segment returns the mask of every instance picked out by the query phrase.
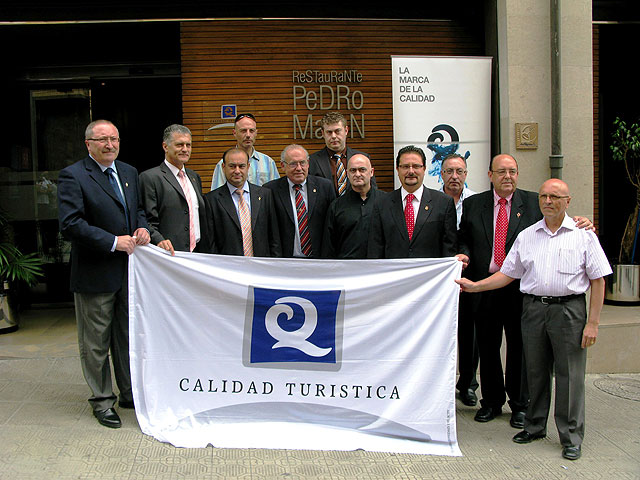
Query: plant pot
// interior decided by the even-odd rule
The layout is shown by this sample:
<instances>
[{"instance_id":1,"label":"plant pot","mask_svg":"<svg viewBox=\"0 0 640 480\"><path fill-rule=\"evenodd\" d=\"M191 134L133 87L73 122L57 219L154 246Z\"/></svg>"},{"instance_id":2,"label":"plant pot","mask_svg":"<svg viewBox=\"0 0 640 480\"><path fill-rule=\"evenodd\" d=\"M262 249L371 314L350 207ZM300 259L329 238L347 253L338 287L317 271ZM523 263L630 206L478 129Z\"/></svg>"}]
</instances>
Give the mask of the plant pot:
<instances>
[{"instance_id":1,"label":"plant pot","mask_svg":"<svg viewBox=\"0 0 640 480\"><path fill-rule=\"evenodd\" d=\"M14 300L14 292L10 292L6 283L5 284L5 288L0 293L0 334L9 333L17 330L19 325L19 318L18 311L16 307L16 303Z\"/></svg>"},{"instance_id":2,"label":"plant pot","mask_svg":"<svg viewBox=\"0 0 640 480\"><path fill-rule=\"evenodd\" d=\"M612 267L613 273L605 278L606 287L605 292L605 302L609 304L618 305L640 305L640 265L621 264L621 265L614 264Z\"/></svg>"}]
</instances>

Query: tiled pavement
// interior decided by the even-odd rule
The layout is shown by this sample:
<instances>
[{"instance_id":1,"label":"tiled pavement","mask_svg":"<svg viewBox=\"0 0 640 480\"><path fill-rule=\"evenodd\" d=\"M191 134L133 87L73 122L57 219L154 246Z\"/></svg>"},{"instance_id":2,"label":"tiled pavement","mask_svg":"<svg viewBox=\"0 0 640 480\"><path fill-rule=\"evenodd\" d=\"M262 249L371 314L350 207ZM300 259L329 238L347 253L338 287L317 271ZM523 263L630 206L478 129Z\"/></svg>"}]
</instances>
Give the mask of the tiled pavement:
<instances>
[{"instance_id":1,"label":"tiled pavement","mask_svg":"<svg viewBox=\"0 0 640 480\"><path fill-rule=\"evenodd\" d=\"M311 451L255 449L179 449L142 434L132 410L119 410L124 426L116 431L101 427L93 417L87 401L88 391L79 366L72 308L42 308L23 312L20 331L0 336L0 479L177 479L493 479L550 479L581 478L640 479L640 374L587 375L587 430L582 459L572 462L563 459L552 419L548 438L526 445L517 445L510 440L516 430L510 427L508 411L492 422L481 424L473 420L476 409L457 404L458 441L464 457L449 457L365 452Z\"/></svg>"}]
</instances>

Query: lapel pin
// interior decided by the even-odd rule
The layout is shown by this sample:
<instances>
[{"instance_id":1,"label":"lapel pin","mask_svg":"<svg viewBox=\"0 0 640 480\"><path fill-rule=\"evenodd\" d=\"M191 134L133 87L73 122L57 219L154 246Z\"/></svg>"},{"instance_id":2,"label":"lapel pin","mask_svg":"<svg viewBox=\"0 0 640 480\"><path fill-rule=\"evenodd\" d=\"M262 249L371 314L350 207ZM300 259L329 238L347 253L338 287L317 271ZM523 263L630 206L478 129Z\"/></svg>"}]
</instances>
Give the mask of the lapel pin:
<instances>
[{"instance_id":1,"label":"lapel pin","mask_svg":"<svg viewBox=\"0 0 640 480\"><path fill-rule=\"evenodd\" d=\"M127 181L126 183L125 181L125 187L128 187L129 186Z\"/></svg>"},{"instance_id":2,"label":"lapel pin","mask_svg":"<svg viewBox=\"0 0 640 480\"><path fill-rule=\"evenodd\" d=\"M521 215L521 214L519 211L517 214L518 219L520 217Z\"/></svg>"},{"instance_id":3,"label":"lapel pin","mask_svg":"<svg viewBox=\"0 0 640 480\"><path fill-rule=\"evenodd\" d=\"M261 199L260 195L258 198L259 202Z\"/></svg>"},{"instance_id":4,"label":"lapel pin","mask_svg":"<svg viewBox=\"0 0 640 480\"><path fill-rule=\"evenodd\" d=\"M427 204L425 207L425 211L428 211L429 207Z\"/></svg>"},{"instance_id":5,"label":"lapel pin","mask_svg":"<svg viewBox=\"0 0 640 480\"><path fill-rule=\"evenodd\" d=\"M313 193L317 193L315 192L317 191L315 187L313 190Z\"/></svg>"}]
</instances>

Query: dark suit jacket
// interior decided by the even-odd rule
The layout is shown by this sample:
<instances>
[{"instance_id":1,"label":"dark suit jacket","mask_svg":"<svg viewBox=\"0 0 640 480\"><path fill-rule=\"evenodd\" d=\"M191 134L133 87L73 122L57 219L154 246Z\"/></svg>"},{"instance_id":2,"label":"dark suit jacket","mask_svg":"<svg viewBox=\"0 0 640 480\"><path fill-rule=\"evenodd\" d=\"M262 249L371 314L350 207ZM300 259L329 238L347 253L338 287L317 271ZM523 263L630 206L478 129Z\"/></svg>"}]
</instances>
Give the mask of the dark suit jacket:
<instances>
[{"instance_id":1,"label":"dark suit jacket","mask_svg":"<svg viewBox=\"0 0 640 480\"><path fill-rule=\"evenodd\" d=\"M128 262L128 254L118 251L111 252L116 236L131 234L138 228L148 228L140 197L138 173L134 167L116 160L115 165L123 188L131 229L128 229L125 214L125 209L118 199L107 177L93 159L88 157L61 170L58 179L58 206L60 230L65 239L72 241L71 260L71 291L83 293L103 293L116 292L123 286Z\"/></svg>"},{"instance_id":2,"label":"dark suit jacket","mask_svg":"<svg viewBox=\"0 0 640 480\"><path fill-rule=\"evenodd\" d=\"M328 208L332 201L336 196L335 190L330 180L314 176L308 174L307 181L307 192L308 202L307 209L308 221L312 247L311 257L319 258L321 254L325 220ZM287 258L293 257L295 234L295 216L297 215L291 202L288 179L286 176L266 183L264 187L273 191L283 256Z\"/></svg>"},{"instance_id":3,"label":"dark suit jacket","mask_svg":"<svg viewBox=\"0 0 640 480\"><path fill-rule=\"evenodd\" d=\"M330 157L334 154L326 147L309 155L309 175L312 175L325 178L331 181L337 194L337 187L335 186L330 163ZM346 151L347 162L354 154L362 154L368 157L370 156L363 152L350 148L347 144ZM375 177L371 177L371 183L375 188L377 185ZM351 189L351 184L347 178L347 189Z\"/></svg>"},{"instance_id":4,"label":"dark suit jacket","mask_svg":"<svg viewBox=\"0 0 640 480\"><path fill-rule=\"evenodd\" d=\"M169 239L175 250L188 252L190 244L189 235L189 215L188 204L179 182L164 161L159 165L140 174L140 184L142 197L151 236L151 243L156 245L164 240ZM208 247L207 232L207 217L202 192L200 176L192 170L185 168L186 175L193 186L196 193L199 208L200 232L200 240L196 246L196 251L207 251Z\"/></svg>"},{"instance_id":5,"label":"dark suit jacket","mask_svg":"<svg viewBox=\"0 0 640 480\"><path fill-rule=\"evenodd\" d=\"M472 280L479 280L489 276L489 266L492 258L494 237L493 214L494 202L492 189L466 198L463 203L463 212L458 233L460 252L469 256L470 260L469 266L465 269L464 276ZM506 241L506 252L508 253L519 233L542 218L537 197L538 193L516 189L513 196Z\"/></svg>"},{"instance_id":6,"label":"dark suit jacket","mask_svg":"<svg viewBox=\"0 0 640 480\"><path fill-rule=\"evenodd\" d=\"M210 252L227 255L244 255L243 250L242 234L239 217L228 187L226 183L220 187L204 195L208 211L211 216L210 222L213 231ZM249 190L251 205L251 214L253 253L255 257L281 257L282 253L276 213L271 190L249 183Z\"/></svg>"},{"instance_id":7,"label":"dark suit jacket","mask_svg":"<svg viewBox=\"0 0 640 480\"><path fill-rule=\"evenodd\" d=\"M374 208L368 246L368 258L410 258L449 257L457 254L457 245L456 228L457 220L455 206L452 198L444 193L424 187L411 241L409 241L401 195L401 189L397 189L381 198Z\"/></svg>"}]
</instances>

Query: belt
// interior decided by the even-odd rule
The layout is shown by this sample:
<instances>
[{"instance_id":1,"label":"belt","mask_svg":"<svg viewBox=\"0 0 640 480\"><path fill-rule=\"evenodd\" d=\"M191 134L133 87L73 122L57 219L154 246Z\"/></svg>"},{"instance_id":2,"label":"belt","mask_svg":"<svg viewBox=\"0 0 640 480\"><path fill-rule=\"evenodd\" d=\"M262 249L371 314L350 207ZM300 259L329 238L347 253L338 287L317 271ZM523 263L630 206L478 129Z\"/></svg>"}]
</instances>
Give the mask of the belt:
<instances>
[{"instance_id":1,"label":"belt","mask_svg":"<svg viewBox=\"0 0 640 480\"><path fill-rule=\"evenodd\" d=\"M525 294L531 298L535 301L539 301L543 304L546 305L562 303L575 299L579 298L584 297L585 293L581 294L576 294L564 296L538 296L530 294Z\"/></svg>"}]
</instances>

